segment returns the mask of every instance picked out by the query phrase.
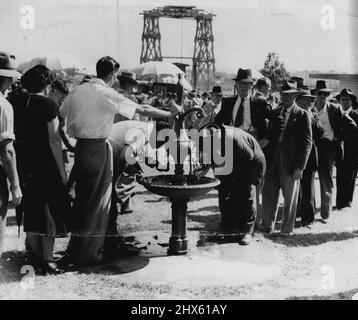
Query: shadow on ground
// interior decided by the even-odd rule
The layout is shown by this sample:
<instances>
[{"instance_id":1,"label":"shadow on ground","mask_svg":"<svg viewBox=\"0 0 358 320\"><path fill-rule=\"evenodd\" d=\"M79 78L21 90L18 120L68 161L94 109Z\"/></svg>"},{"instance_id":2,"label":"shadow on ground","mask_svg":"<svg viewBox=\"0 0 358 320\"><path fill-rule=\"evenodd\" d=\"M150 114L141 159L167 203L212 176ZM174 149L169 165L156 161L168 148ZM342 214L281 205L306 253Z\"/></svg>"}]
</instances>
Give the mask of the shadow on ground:
<instances>
[{"instance_id":1,"label":"shadow on ground","mask_svg":"<svg viewBox=\"0 0 358 320\"><path fill-rule=\"evenodd\" d=\"M310 296L301 297L297 296L288 297L286 300L357 300L358 298L353 298L354 296L358 294L358 289L354 289L352 290L336 293L331 295L321 296L316 295Z\"/></svg>"},{"instance_id":2,"label":"shadow on ground","mask_svg":"<svg viewBox=\"0 0 358 320\"><path fill-rule=\"evenodd\" d=\"M274 243L278 243L284 245L288 247L302 247L315 246L323 244L329 242L338 241L342 241L357 238L358 236L358 229L351 232L347 231L337 232L326 232L307 234L296 234L289 237L269 237Z\"/></svg>"},{"instance_id":3,"label":"shadow on ground","mask_svg":"<svg viewBox=\"0 0 358 320\"><path fill-rule=\"evenodd\" d=\"M96 266L86 267L78 267L77 269L79 273L90 274L115 275L129 273L137 271L144 268L149 264L149 260L147 257L139 256L125 256L120 259L113 261L109 263Z\"/></svg>"}]
</instances>

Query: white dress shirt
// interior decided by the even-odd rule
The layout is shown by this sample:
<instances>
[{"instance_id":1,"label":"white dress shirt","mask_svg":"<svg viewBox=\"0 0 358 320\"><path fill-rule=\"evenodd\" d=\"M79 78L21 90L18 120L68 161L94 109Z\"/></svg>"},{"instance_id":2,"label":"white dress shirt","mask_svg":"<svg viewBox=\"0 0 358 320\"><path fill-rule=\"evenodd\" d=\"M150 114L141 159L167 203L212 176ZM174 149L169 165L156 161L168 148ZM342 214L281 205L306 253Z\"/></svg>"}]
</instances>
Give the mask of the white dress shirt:
<instances>
[{"instance_id":1,"label":"white dress shirt","mask_svg":"<svg viewBox=\"0 0 358 320\"><path fill-rule=\"evenodd\" d=\"M0 91L0 142L7 139L13 140L15 139L14 130L14 124L13 107L3 95Z\"/></svg>"},{"instance_id":2,"label":"white dress shirt","mask_svg":"<svg viewBox=\"0 0 358 320\"><path fill-rule=\"evenodd\" d=\"M241 125L239 128L245 131L251 131L251 115L250 102L250 98L249 96L245 98L244 99L243 106L244 110L243 115L243 120ZM233 109L232 119L232 123L233 125L235 124L235 120L240 106L242 97L238 96L235 105Z\"/></svg>"},{"instance_id":3,"label":"white dress shirt","mask_svg":"<svg viewBox=\"0 0 358 320\"><path fill-rule=\"evenodd\" d=\"M334 139L334 132L330 123L329 118L327 104L319 111L317 110L315 106L314 111L314 113L317 115L318 121L317 123L319 127L323 129L323 133L322 138L328 139L329 141L333 141Z\"/></svg>"},{"instance_id":4,"label":"white dress shirt","mask_svg":"<svg viewBox=\"0 0 358 320\"><path fill-rule=\"evenodd\" d=\"M71 92L62 105L60 109L61 115L67 119L67 131L70 137L86 139L91 139L106 138L110 135L114 120L114 116L118 113L128 119L133 119L136 110L137 104L129 99L120 94L113 89L108 87L102 79L95 78L86 83L78 86Z\"/></svg>"}]
</instances>

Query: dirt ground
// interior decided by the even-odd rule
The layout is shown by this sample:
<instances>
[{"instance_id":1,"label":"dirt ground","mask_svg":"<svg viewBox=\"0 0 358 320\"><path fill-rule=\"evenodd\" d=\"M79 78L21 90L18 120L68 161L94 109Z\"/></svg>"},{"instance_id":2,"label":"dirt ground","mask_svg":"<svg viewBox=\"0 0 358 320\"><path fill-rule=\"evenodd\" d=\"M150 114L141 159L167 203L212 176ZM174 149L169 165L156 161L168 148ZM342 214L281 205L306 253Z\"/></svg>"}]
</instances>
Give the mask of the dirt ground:
<instances>
[{"instance_id":1,"label":"dirt ground","mask_svg":"<svg viewBox=\"0 0 358 320\"><path fill-rule=\"evenodd\" d=\"M261 234L255 234L252 244L246 248L234 243L221 243L206 241L207 237L217 228L220 218L217 203L217 194L215 190L205 196L188 203L188 233L191 251L187 256L175 257L166 255L167 244L171 228L170 202L165 198L151 194L139 185L134 200L134 213L118 216L118 228L128 241L135 244L123 258L110 266L76 270L58 276L26 274L26 257L24 245L24 232L18 239L16 226L8 227L5 242L5 251L2 257L0 268L0 299L183 299L354 299L358 291L358 199L349 211L334 212L328 224L322 224L319 220L319 214L311 230L297 227L295 235L289 238L266 238ZM56 253L59 257L66 248L68 238L56 239Z\"/></svg>"}]
</instances>

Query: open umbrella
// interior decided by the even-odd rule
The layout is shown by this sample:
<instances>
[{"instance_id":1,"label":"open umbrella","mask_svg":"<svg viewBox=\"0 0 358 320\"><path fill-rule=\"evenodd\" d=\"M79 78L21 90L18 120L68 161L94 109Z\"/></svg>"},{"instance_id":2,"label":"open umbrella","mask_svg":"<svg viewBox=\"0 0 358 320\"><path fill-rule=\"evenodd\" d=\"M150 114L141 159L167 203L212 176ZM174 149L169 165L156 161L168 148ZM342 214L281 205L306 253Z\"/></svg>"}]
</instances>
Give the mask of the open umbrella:
<instances>
[{"instance_id":1,"label":"open umbrella","mask_svg":"<svg viewBox=\"0 0 358 320\"><path fill-rule=\"evenodd\" d=\"M168 76L177 77L178 75L179 74L184 75L184 72L176 66L174 64L166 62L158 61L152 61L150 62L144 63L137 67L132 70L132 72L136 74L137 78L147 78L145 79L151 78L155 78Z\"/></svg>"},{"instance_id":2,"label":"open umbrella","mask_svg":"<svg viewBox=\"0 0 358 320\"><path fill-rule=\"evenodd\" d=\"M44 54L31 60L27 62L22 63L16 68L19 72L23 73L38 64L44 65L51 70L67 70L71 69L78 70L84 68L82 62L75 57L67 53L63 53L59 52L59 53L54 52L52 53Z\"/></svg>"},{"instance_id":3,"label":"open umbrella","mask_svg":"<svg viewBox=\"0 0 358 320\"><path fill-rule=\"evenodd\" d=\"M82 66L84 67L76 71L76 74L87 75L92 76L96 76L97 72L96 74L96 68L93 66Z\"/></svg>"},{"instance_id":4,"label":"open umbrella","mask_svg":"<svg viewBox=\"0 0 358 320\"><path fill-rule=\"evenodd\" d=\"M182 77L180 80L180 82L184 89L190 91L193 89L192 87L186 78ZM174 83L174 84L178 83L178 77L173 77L167 76L160 79L165 83Z\"/></svg>"}]
</instances>

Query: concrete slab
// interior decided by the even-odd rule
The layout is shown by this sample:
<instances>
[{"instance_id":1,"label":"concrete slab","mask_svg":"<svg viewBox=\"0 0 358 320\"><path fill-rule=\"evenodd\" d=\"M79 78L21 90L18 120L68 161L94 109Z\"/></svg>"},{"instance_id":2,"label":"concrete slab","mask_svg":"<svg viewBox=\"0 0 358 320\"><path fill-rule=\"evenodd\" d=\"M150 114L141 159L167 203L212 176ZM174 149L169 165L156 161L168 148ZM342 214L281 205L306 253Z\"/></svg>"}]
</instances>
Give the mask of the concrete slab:
<instances>
[{"instance_id":1,"label":"concrete slab","mask_svg":"<svg viewBox=\"0 0 358 320\"><path fill-rule=\"evenodd\" d=\"M284 258L278 250L272 244L261 242L259 238L254 238L251 246L241 246L237 243L218 244L214 243L202 243L203 235L198 232L189 232L188 236L190 249L188 255L178 256L168 256L166 243L170 236L170 232L160 231L152 231L148 232L140 232L132 234L127 237L133 244L135 256L129 257L101 266L80 269L84 272L90 272L107 273L120 276L121 281L134 282L148 282L156 284L194 286L199 287L227 285L241 285L265 281L279 276L283 266L282 262ZM139 250L135 248L138 242L146 246L146 249Z\"/></svg>"}]
</instances>

